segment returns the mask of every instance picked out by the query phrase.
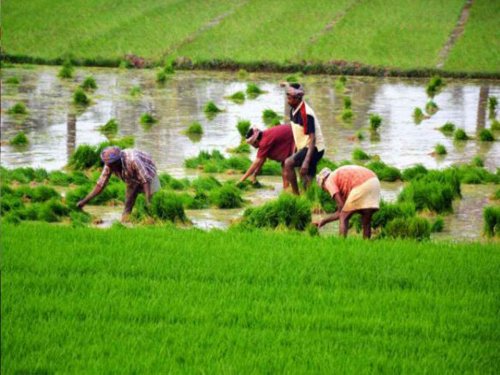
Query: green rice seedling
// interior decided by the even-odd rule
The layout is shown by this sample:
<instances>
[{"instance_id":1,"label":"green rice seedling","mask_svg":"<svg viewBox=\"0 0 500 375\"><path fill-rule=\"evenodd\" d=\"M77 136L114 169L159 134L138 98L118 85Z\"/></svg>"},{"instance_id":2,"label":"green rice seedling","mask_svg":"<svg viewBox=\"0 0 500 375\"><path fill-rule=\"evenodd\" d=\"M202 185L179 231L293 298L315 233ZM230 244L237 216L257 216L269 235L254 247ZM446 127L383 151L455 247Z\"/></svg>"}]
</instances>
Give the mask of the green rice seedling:
<instances>
[{"instance_id":1,"label":"green rice seedling","mask_svg":"<svg viewBox=\"0 0 500 375\"><path fill-rule=\"evenodd\" d=\"M86 185L80 186L75 189L70 190L66 193L65 200L67 206L73 209L76 209L76 204L81 200L92 190L92 186L90 184Z\"/></svg>"},{"instance_id":2,"label":"green rice seedling","mask_svg":"<svg viewBox=\"0 0 500 375\"><path fill-rule=\"evenodd\" d=\"M173 63L174 62L170 62L166 63L163 69L163 70L167 75L171 75L175 74L175 69Z\"/></svg>"},{"instance_id":3,"label":"green rice seedling","mask_svg":"<svg viewBox=\"0 0 500 375\"><path fill-rule=\"evenodd\" d=\"M489 237L500 236L500 206L487 206L483 209L484 227L484 233Z\"/></svg>"},{"instance_id":4,"label":"green rice seedling","mask_svg":"<svg viewBox=\"0 0 500 375\"><path fill-rule=\"evenodd\" d=\"M447 151L444 145L440 144L437 144L434 149L435 154L440 156L448 154L447 153Z\"/></svg>"},{"instance_id":5,"label":"green rice seedling","mask_svg":"<svg viewBox=\"0 0 500 375\"><path fill-rule=\"evenodd\" d=\"M28 114L28 112L26 106L23 102L18 102L7 110L7 113L13 115L24 115Z\"/></svg>"},{"instance_id":6,"label":"green rice seedling","mask_svg":"<svg viewBox=\"0 0 500 375\"><path fill-rule=\"evenodd\" d=\"M245 100L245 96L244 92L240 91L239 91L237 92L236 92L230 96L228 98L234 102L240 104L244 102Z\"/></svg>"},{"instance_id":7,"label":"green rice seedling","mask_svg":"<svg viewBox=\"0 0 500 375\"><path fill-rule=\"evenodd\" d=\"M237 147L228 149L227 151L230 153L237 154L248 154L251 152L250 145L246 143L243 141Z\"/></svg>"},{"instance_id":8,"label":"green rice seedling","mask_svg":"<svg viewBox=\"0 0 500 375\"><path fill-rule=\"evenodd\" d=\"M493 121L492 119L491 126L491 130L494 131L500 131L500 122L498 120L494 119Z\"/></svg>"},{"instance_id":9,"label":"green rice seedling","mask_svg":"<svg viewBox=\"0 0 500 375\"><path fill-rule=\"evenodd\" d=\"M133 97L137 97L141 95L142 95L142 90L140 86L134 86L130 89L129 94L129 95Z\"/></svg>"},{"instance_id":10,"label":"green rice seedling","mask_svg":"<svg viewBox=\"0 0 500 375\"><path fill-rule=\"evenodd\" d=\"M365 139L364 133L361 130L357 132L355 136L355 138L359 141L361 141Z\"/></svg>"},{"instance_id":11,"label":"green rice seedling","mask_svg":"<svg viewBox=\"0 0 500 375\"><path fill-rule=\"evenodd\" d=\"M232 184L228 183L220 187L213 189L209 195L210 201L214 204L219 208L223 209L238 208L242 206L243 202L240 189Z\"/></svg>"},{"instance_id":12,"label":"green rice seedling","mask_svg":"<svg viewBox=\"0 0 500 375\"><path fill-rule=\"evenodd\" d=\"M471 164L472 165L476 167L484 167L484 159L480 156L476 156L472 159Z\"/></svg>"},{"instance_id":13,"label":"green rice seedling","mask_svg":"<svg viewBox=\"0 0 500 375\"><path fill-rule=\"evenodd\" d=\"M20 213L16 211L14 211L1 216L1 220L5 222L6 223L14 225L19 225L21 222L22 221Z\"/></svg>"},{"instance_id":14,"label":"green rice seedling","mask_svg":"<svg viewBox=\"0 0 500 375\"><path fill-rule=\"evenodd\" d=\"M385 236L393 238L409 238L419 240L419 241L429 239L431 231L431 225L427 219L415 216L416 217L404 218L396 218L389 222L384 229L383 232Z\"/></svg>"},{"instance_id":15,"label":"green rice seedling","mask_svg":"<svg viewBox=\"0 0 500 375\"><path fill-rule=\"evenodd\" d=\"M248 78L249 74L245 69L240 69L237 74L238 78L238 79L242 80Z\"/></svg>"},{"instance_id":16,"label":"green rice seedling","mask_svg":"<svg viewBox=\"0 0 500 375\"><path fill-rule=\"evenodd\" d=\"M342 120L348 122L352 120L353 116L353 111L350 109L343 109L341 116Z\"/></svg>"},{"instance_id":17,"label":"green rice seedling","mask_svg":"<svg viewBox=\"0 0 500 375\"><path fill-rule=\"evenodd\" d=\"M83 90L87 91L96 90L97 88L97 84L93 76L87 76L83 82L80 86Z\"/></svg>"},{"instance_id":18,"label":"green rice seedling","mask_svg":"<svg viewBox=\"0 0 500 375\"><path fill-rule=\"evenodd\" d=\"M100 162L100 155L97 151L95 147L89 145L83 144L79 146L70 157L68 164L71 168L78 170L88 169L96 165Z\"/></svg>"},{"instance_id":19,"label":"green rice seedling","mask_svg":"<svg viewBox=\"0 0 500 375\"><path fill-rule=\"evenodd\" d=\"M488 105L489 117L490 119L494 119L496 114L496 110L498 103L498 99L494 96L492 96L488 98Z\"/></svg>"},{"instance_id":20,"label":"green rice seedling","mask_svg":"<svg viewBox=\"0 0 500 375\"><path fill-rule=\"evenodd\" d=\"M491 199L496 200L500 200L500 189L497 189L491 198Z\"/></svg>"},{"instance_id":21,"label":"green rice seedling","mask_svg":"<svg viewBox=\"0 0 500 375\"><path fill-rule=\"evenodd\" d=\"M241 137L241 138L245 138L251 126L251 122L247 120L239 120L236 126L237 129Z\"/></svg>"},{"instance_id":22,"label":"green rice seedling","mask_svg":"<svg viewBox=\"0 0 500 375\"><path fill-rule=\"evenodd\" d=\"M251 161L248 157L244 156L236 156L236 155L230 157L224 161L222 165L224 170L229 169L229 170L233 170L241 172L245 172L250 166L251 165Z\"/></svg>"},{"instance_id":23,"label":"green rice seedling","mask_svg":"<svg viewBox=\"0 0 500 375\"><path fill-rule=\"evenodd\" d=\"M112 118L105 124L99 127L99 131L104 134L108 136L113 136L117 134L119 126L117 120L113 118Z\"/></svg>"},{"instance_id":24,"label":"green rice seedling","mask_svg":"<svg viewBox=\"0 0 500 375\"><path fill-rule=\"evenodd\" d=\"M372 161L365 166L374 172L381 181L386 181L391 182L396 181L401 179L401 172L395 167L389 166L381 161Z\"/></svg>"},{"instance_id":25,"label":"green rice seedling","mask_svg":"<svg viewBox=\"0 0 500 375\"><path fill-rule=\"evenodd\" d=\"M414 203L417 210L420 211L426 209L438 213L444 213L453 212L452 204L454 196L451 186L431 179L421 178L423 179L414 180L402 190L398 197L398 202L410 202Z\"/></svg>"},{"instance_id":26,"label":"green rice seedling","mask_svg":"<svg viewBox=\"0 0 500 375\"><path fill-rule=\"evenodd\" d=\"M212 101L210 101L205 104L204 110L205 114L210 118L223 111Z\"/></svg>"},{"instance_id":27,"label":"green rice seedling","mask_svg":"<svg viewBox=\"0 0 500 375\"><path fill-rule=\"evenodd\" d=\"M72 178L68 174L61 171L53 171L48 174L48 180L52 185L59 186L67 186L72 182Z\"/></svg>"},{"instance_id":28,"label":"green rice seedling","mask_svg":"<svg viewBox=\"0 0 500 375\"><path fill-rule=\"evenodd\" d=\"M143 113L140 118L140 122L141 124L146 126L150 126L156 123L157 121L157 119L150 113Z\"/></svg>"},{"instance_id":29,"label":"green rice seedling","mask_svg":"<svg viewBox=\"0 0 500 375\"><path fill-rule=\"evenodd\" d=\"M281 163L268 159L264 164L262 168L260 173L263 175L268 176L281 176L282 174L282 170Z\"/></svg>"},{"instance_id":30,"label":"green rice seedling","mask_svg":"<svg viewBox=\"0 0 500 375\"><path fill-rule=\"evenodd\" d=\"M28 144L30 142L29 141L26 135L23 131L19 131L14 137L10 139L9 144L17 146L24 146Z\"/></svg>"},{"instance_id":31,"label":"green rice seedling","mask_svg":"<svg viewBox=\"0 0 500 375\"><path fill-rule=\"evenodd\" d=\"M434 182L438 182L442 186L448 186L452 193L453 198L462 198L461 191L461 187L460 174L456 168L448 168L441 170L430 170L427 175L422 178L423 181Z\"/></svg>"},{"instance_id":32,"label":"green rice seedling","mask_svg":"<svg viewBox=\"0 0 500 375\"><path fill-rule=\"evenodd\" d=\"M186 208L191 209L202 209L209 208L210 206L210 201L209 197L206 193L202 192L197 192L193 198L186 206Z\"/></svg>"},{"instance_id":33,"label":"green rice seedling","mask_svg":"<svg viewBox=\"0 0 500 375\"><path fill-rule=\"evenodd\" d=\"M87 95L83 89L79 87L80 88L77 88L73 94L73 102L75 105L82 106L86 106L90 104L90 100Z\"/></svg>"},{"instance_id":34,"label":"green rice seedling","mask_svg":"<svg viewBox=\"0 0 500 375\"><path fill-rule=\"evenodd\" d=\"M291 84L294 83L298 83L302 80L302 76L303 76L301 72L298 72L287 76L285 79L285 81Z\"/></svg>"},{"instance_id":35,"label":"green rice seedling","mask_svg":"<svg viewBox=\"0 0 500 375\"><path fill-rule=\"evenodd\" d=\"M2 187L2 193L0 196L0 216L3 216L6 212L23 210L22 209L24 208L24 204L21 198L18 196L13 195L12 193L10 194L5 191L4 187Z\"/></svg>"},{"instance_id":36,"label":"green rice seedling","mask_svg":"<svg viewBox=\"0 0 500 375\"><path fill-rule=\"evenodd\" d=\"M249 228L268 228L275 229L282 227L294 230L304 231L311 222L311 203L304 197L298 197L283 192L278 199L268 202L261 206L246 209L243 216L242 226Z\"/></svg>"},{"instance_id":37,"label":"green rice seedling","mask_svg":"<svg viewBox=\"0 0 500 375\"><path fill-rule=\"evenodd\" d=\"M19 78L17 76L13 76L6 79L5 83L8 84L14 85L18 85L20 82Z\"/></svg>"},{"instance_id":38,"label":"green rice seedling","mask_svg":"<svg viewBox=\"0 0 500 375\"><path fill-rule=\"evenodd\" d=\"M274 110L270 109L265 109L263 112L262 117L263 121L267 126L276 124L276 121L280 122L282 118L281 116L277 114Z\"/></svg>"},{"instance_id":39,"label":"green rice seedling","mask_svg":"<svg viewBox=\"0 0 500 375\"><path fill-rule=\"evenodd\" d=\"M311 202L312 211L316 213L330 213L335 212L337 208L336 201L332 199L330 195L322 189L316 184L312 184L305 193L306 198Z\"/></svg>"},{"instance_id":40,"label":"green rice seedling","mask_svg":"<svg viewBox=\"0 0 500 375\"><path fill-rule=\"evenodd\" d=\"M246 94L247 94L249 98L255 98L260 95L266 92L256 85L257 84L250 83L248 85L247 83Z\"/></svg>"},{"instance_id":41,"label":"green rice seedling","mask_svg":"<svg viewBox=\"0 0 500 375\"><path fill-rule=\"evenodd\" d=\"M84 227L91 223L91 216L87 213L83 211L70 211L69 216L71 221L71 225L74 227Z\"/></svg>"},{"instance_id":42,"label":"green rice seedling","mask_svg":"<svg viewBox=\"0 0 500 375\"><path fill-rule=\"evenodd\" d=\"M338 165L329 159L324 157L324 158L321 159L318 164L317 169L319 171L324 168L326 167L332 170L333 171L339 167Z\"/></svg>"},{"instance_id":43,"label":"green rice seedling","mask_svg":"<svg viewBox=\"0 0 500 375\"><path fill-rule=\"evenodd\" d=\"M414 109L413 116L414 121L416 124L420 124L423 120L427 118L427 117L424 113L421 108L417 107Z\"/></svg>"},{"instance_id":44,"label":"green rice seedling","mask_svg":"<svg viewBox=\"0 0 500 375\"><path fill-rule=\"evenodd\" d=\"M162 69L158 71L156 75L156 82L160 84L164 84L167 80L167 75L163 69Z\"/></svg>"},{"instance_id":45,"label":"green rice seedling","mask_svg":"<svg viewBox=\"0 0 500 375\"><path fill-rule=\"evenodd\" d=\"M42 204L37 212L36 220L48 222L50 223L59 222L60 220L59 216L54 213L50 207L43 205Z\"/></svg>"},{"instance_id":46,"label":"green rice seedling","mask_svg":"<svg viewBox=\"0 0 500 375\"><path fill-rule=\"evenodd\" d=\"M335 82L335 90L341 92L345 90L345 86L347 82L347 78L345 76L341 76L337 78Z\"/></svg>"},{"instance_id":47,"label":"green rice seedling","mask_svg":"<svg viewBox=\"0 0 500 375\"><path fill-rule=\"evenodd\" d=\"M185 159L184 164L186 168L196 169L204 166L207 162L214 161L219 164L225 160L225 157L221 153L221 152L217 150L213 150L212 152L205 151L201 151L196 157Z\"/></svg>"},{"instance_id":48,"label":"green rice seedling","mask_svg":"<svg viewBox=\"0 0 500 375\"><path fill-rule=\"evenodd\" d=\"M433 222L431 226L431 232L434 233L442 232L444 229L444 220L441 216L437 216Z\"/></svg>"},{"instance_id":49,"label":"green rice seedling","mask_svg":"<svg viewBox=\"0 0 500 375\"><path fill-rule=\"evenodd\" d=\"M343 99L344 110L345 109L351 109L352 107L352 99L350 97L346 96Z\"/></svg>"},{"instance_id":50,"label":"green rice seedling","mask_svg":"<svg viewBox=\"0 0 500 375\"><path fill-rule=\"evenodd\" d=\"M491 142L495 141L495 139L492 132L488 129L483 129L480 131L479 138L480 140L484 142Z\"/></svg>"},{"instance_id":51,"label":"green rice seedling","mask_svg":"<svg viewBox=\"0 0 500 375\"><path fill-rule=\"evenodd\" d=\"M365 161L370 159L370 156L360 148L355 148L352 153L352 159L356 161Z\"/></svg>"},{"instance_id":52,"label":"green rice seedling","mask_svg":"<svg viewBox=\"0 0 500 375\"><path fill-rule=\"evenodd\" d=\"M56 215L59 217L68 216L70 211L70 209L61 202L60 197L56 198L53 198L43 203L43 205L49 209Z\"/></svg>"},{"instance_id":53,"label":"green rice seedling","mask_svg":"<svg viewBox=\"0 0 500 375\"><path fill-rule=\"evenodd\" d=\"M217 179L211 176L206 177L202 176L196 178L196 179L192 181L191 185L195 190L198 193L209 192L213 190L221 187L222 185Z\"/></svg>"},{"instance_id":54,"label":"green rice seedling","mask_svg":"<svg viewBox=\"0 0 500 375\"><path fill-rule=\"evenodd\" d=\"M187 134L198 135L202 135L203 133L203 129L202 125L198 122L195 122L191 123L185 132Z\"/></svg>"},{"instance_id":55,"label":"green rice seedling","mask_svg":"<svg viewBox=\"0 0 500 375\"><path fill-rule=\"evenodd\" d=\"M457 128L459 129L456 129L453 136L455 141L465 141L470 139L463 129Z\"/></svg>"},{"instance_id":56,"label":"green rice seedling","mask_svg":"<svg viewBox=\"0 0 500 375\"><path fill-rule=\"evenodd\" d=\"M60 199L61 197L59 193L54 189L47 186L41 185L31 188L26 186L25 188L20 188L16 189L15 194L21 197L30 199L31 202L44 202L50 200L54 198Z\"/></svg>"},{"instance_id":57,"label":"green rice seedling","mask_svg":"<svg viewBox=\"0 0 500 375\"><path fill-rule=\"evenodd\" d=\"M68 61L65 61L58 74L59 77L64 79L68 79L73 77L74 69L70 61L66 60Z\"/></svg>"},{"instance_id":58,"label":"green rice seedling","mask_svg":"<svg viewBox=\"0 0 500 375\"><path fill-rule=\"evenodd\" d=\"M422 177L426 175L428 171L422 164L416 164L415 166L411 167L405 169L401 175L403 177L403 181L410 181L414 179Z\"/></svg>"},{"instance_id":59,"label":"green rice seedling","mask_svg":"<svg viewBox=\"0 0 500 375\"><path fill-rule=\"evenodd\" d=\"M439 109L439 108L436 103L432 100L429 100L426 104L425 109L428 114L431 115L435 114Z\"/></svg>"},{"instance_id":60,"label":"green rice seedling","mask_svg":"<svg viewBox=\"0 0 500 375\"><path fill-rule=\"evenodd\" d=\"M442 78L438 76L433 76L430 80L426 88L426 92L429 97L432 98L438 94L441 91L445 84Z\"/></svg>"},{"instance_id":61,"label":"green rice seedling","mask_svg":"<svg viewBox=\"0 0 500 375\"><path fill-rule=\"evenodd\" d=\"M182 203L177 197L176 194L162 190L161 190L153 195L151 202L151 213L156 217L162 220L168 220L174 222L179 221L185 223L187 220Z\"/></svg>"},{"instance_id":62,"label":"green rice seedling","mask_svg":"<svg viewBox=\"0 0 500 375\"><path fill-rule=\"evenodd\" d=\"M381 116L380 116L376 114L370 114L370 129L373 131L377 131L380 126L381 126L382 120Z\"/></svg>"},{"instance_id":63,"label":"green rice seedling","mask_svg":"<svg viewBox=\"0 0 500 375\"><path fill-rule=\"evenodd\" d=\"M460 165L454 168L457 172L459 176L460 181L463 183L469 184L500 183L500 175L490 172L486 169L481 166L472 164L468 165L466 164Z\"/></svg>"},{"instance_id":64,"label":"green rice seedling","mask_svg":"<svg viewBox=\"0 0 500 375\"><path fill-rule=\"evenodd\" d=\"M454 124L450 122L446 122L444 125L439 128L439 129L443 134L448 135L452 135L455 130L455 126Z\"/></svg>"}]
</instances>

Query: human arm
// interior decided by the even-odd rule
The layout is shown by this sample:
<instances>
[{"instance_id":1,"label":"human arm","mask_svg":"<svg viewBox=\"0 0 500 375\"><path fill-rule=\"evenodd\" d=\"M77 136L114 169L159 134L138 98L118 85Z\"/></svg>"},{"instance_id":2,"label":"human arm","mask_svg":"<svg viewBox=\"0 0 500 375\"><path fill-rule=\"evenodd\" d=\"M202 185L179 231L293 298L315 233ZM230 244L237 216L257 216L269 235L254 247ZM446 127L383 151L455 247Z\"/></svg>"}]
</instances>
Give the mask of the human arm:
<instances>
[{"instance_id":1,"label":"human arm","mask_svg":"<svg viewBox=\"0 0 500 375\"><path fill-rule=\"evenodd\" d=\"M339 219L344 205L345 203L344 199L340 196L340 193L335 193L334 198L337 204L337 211L332 214L318 221L313 223L315 225L319 228L320 228L326 224L334 221Z\"/></svg>"},{"instance_id":2,"label":"human arm","mask_svg":"<svg viewBox=\"0 0 500 375\"><path fill-rule=\"evenodd\" d=\"M307 175L309 170L310 163L313 156L316 145L315 128L315 122L313 116L307 116L307 134L309 135L309 139L307 147L307 152L303 162L301 166L300 173L303 176Z\"/></svg>"},{"instance_id":3,"label":"human arm","mask_svg":"<svg viewBox=\"0 0 500 375\"><path fill-rule=\"evenodd\" d=\"M94 188L85 198L81 200L77 203L77 207L81 209L82 208L91 200L102 192L108 183L111 176L111 171L109 167L105 166Z\"/></svg>"},{"instance_id":4,"label":"human arm","mask_svg":"<svg viewBox=\"0 0 500 375\"><path fill-rule=\"evenodd\" d=\"M267 158L261 158L257 157L246 172L240 179L237 183L241 183L245 181L248 177L252 175L256 176L261 169L266 159Z\"/></svg>"}]
</instances>

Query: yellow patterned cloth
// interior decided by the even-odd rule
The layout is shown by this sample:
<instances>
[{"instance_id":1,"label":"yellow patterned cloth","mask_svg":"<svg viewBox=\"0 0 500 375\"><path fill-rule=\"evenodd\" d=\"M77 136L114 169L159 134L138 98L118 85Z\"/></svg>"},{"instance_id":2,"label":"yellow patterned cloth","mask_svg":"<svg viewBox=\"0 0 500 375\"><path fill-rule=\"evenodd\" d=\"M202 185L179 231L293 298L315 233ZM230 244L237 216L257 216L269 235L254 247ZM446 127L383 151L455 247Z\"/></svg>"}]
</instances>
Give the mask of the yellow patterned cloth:
<instances>
[{"instance_id":1,"label":"yellow patterned cloth","mask_svg":"<svg viewBox=\"0 0 500 375\"><path fill-rule=\"evenodd\" d=\"M377 177L374 177L369 179L365 182L360 185L353 188L349 194L342 210L347 212L364 209L378 209L380 202L380 183Z\"/></svg>"}]
</instances>

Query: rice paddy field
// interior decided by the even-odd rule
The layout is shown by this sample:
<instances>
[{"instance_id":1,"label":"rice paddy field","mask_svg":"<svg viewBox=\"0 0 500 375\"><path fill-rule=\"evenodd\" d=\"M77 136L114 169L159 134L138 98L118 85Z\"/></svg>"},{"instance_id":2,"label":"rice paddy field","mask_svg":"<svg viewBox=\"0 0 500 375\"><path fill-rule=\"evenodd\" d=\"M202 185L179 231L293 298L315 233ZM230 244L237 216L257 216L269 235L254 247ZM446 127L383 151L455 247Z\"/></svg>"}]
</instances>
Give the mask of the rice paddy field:
<instances>
[{"instance_id":1,"label":"rice paddy field","mask_svg":"<svg viewBox=\"0 0 500 375\"><path fill-rule=\"evenodd\" d=\"M248 0L244 1L154 0L143 4L132 1L118 2L112 0L94 1L73 1L69 7L62 1L35 0L23 3L7 0L2 3L2 52L9 58L19 61L56 62L69 58L84 64L117 66L128 54L144 58L148 63L161 65L166 61L181 57L196 64L218 66L224 61L258 67L268 64L283 66L308 63L323 64L336 61L407 70L436 68L439 55L456 26L465 3L459 0L436 1L428 0L413 1L407 0L348 0L307 2L303 0L279 1ZM455 72L497 73L500 62L499 33L496 20L500 17L500 7L497 1L475 0L472 5L463 33L454 44L444 63L444 71Z\"/></svg>"},{"instance_id":2,"label":"rice paddy field","mask_svg":"<svg viewBox=\"0 0 500 375\"><path fill-rule=\"evenodd\" d=\"M72 228L42 224L23 224L19 226L2 225L2 373L308 373L497 373L499 361L499 251L495 244L437 244L406 241L367 241L260 232L178 230L170 226L128 229L117 227L105 231L88 228Z\"/></svg>"}]
</instances>

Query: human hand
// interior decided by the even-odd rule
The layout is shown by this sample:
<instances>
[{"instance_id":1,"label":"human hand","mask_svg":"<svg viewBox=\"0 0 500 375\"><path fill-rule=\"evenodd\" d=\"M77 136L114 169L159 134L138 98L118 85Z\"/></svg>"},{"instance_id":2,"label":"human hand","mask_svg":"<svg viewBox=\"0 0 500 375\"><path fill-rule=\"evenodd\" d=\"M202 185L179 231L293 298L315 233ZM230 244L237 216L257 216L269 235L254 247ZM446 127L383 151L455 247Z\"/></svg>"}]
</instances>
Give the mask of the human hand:
<instances>
[{"instance_id":1,"label":"human hand","mask_svg":"<svg viewBox=\"0 0 500 375\"><path fill-rule=\"evenodd\" d=\"M320 221L313 222L313 226L314 224L318 229L322 227L324 224L323 220L318 220Z\"/></svg>"},{"instance_id":2,"label":"human hand","mask_svg":"<svg viewBox=\"0 0 500 375\"><path fill-rule=\"evenodd\" d=\"M81 200L77 203L76 207L77 205L77 208L82 209L85 205L86 204L85 200Z\"/></svg>"}]
</instances>

